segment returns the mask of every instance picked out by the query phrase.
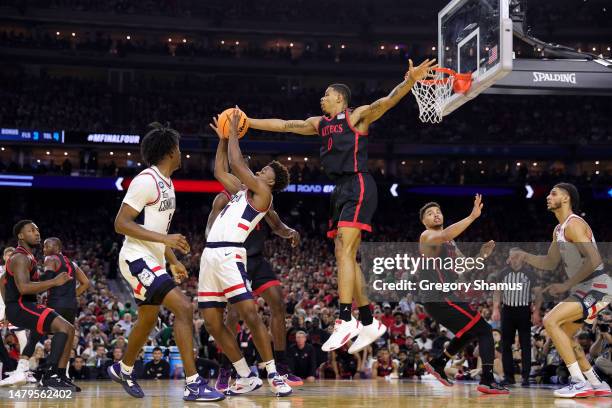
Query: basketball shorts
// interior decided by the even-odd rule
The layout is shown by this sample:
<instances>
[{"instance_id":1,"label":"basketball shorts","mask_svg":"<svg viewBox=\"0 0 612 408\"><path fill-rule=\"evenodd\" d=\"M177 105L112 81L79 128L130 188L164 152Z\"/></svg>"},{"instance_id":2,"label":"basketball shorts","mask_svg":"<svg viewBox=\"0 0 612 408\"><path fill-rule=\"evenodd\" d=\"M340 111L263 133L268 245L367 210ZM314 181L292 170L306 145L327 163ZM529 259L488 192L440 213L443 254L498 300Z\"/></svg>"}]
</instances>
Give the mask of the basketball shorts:
<instances>
[{"instance_id":1,"label":"basketball shorts","mask_svg":"<svg viewBox=\"0 0 612 408\"><path fill-rule=\"evenodd\" d=\"M198 305L200 309L207 308L224 308L228 301L233 304L245 300L253 300L246 269L246 251L242 244L228 243L207 243L201 257L198 287Z\"/></svg>"},{"instance_id":2,"label":"basketball shorts","mask_svg":"<svg viewBox=\"0 0 612 408\"><path fill-rule=\"evenodd\" d=\"M330 238L336 238L338 227L351 227L370 232L372 231L371 222L377 206L378 199L377 186L372 176L368 173L357 173L344 176L338 180L331 197L329 228L327 235Z\"/></svg>"},{"instance_id":3,"label":"basketball shorts","mask_svg":"<svg viewBox=\"0 0 612 408\"><path fill-rule=\"evenodd\" d=\"M37 332L38 334L42 335L51 331L51 325L54 319L60 315L53 309L45 306L45 305L34 302L23 301L7 303L6 306L6 318L15 326Z\"/></svg>"},{"instance_id":4,"label":"basketball shorts","mask_svg":"<svg viewBox=\"0 0 612 408\"><path fill-rule=\"evenodd\" d=\"M159 265L159 262L150 256L146 256L130 261L129 262L121 252L119 258L119 267L122 275L132 288L137 306L146 305L161 305L165 297L176 285L170 274L166 271L165 266Z\"/></svg>"},{"instance_id":5,"label":"basketball shorts","mask_svg":"<svg viewBox=\"0 0 612 408\"><path fill-rule=\"evenodd\" d=\"M583 321L587 324L592 324L597 317L597 314L606 308L612 300L612 278L603 272L602 273L586 281L582 282L570 290L570 295L580 301L583 311Z\"/></svg>"},{"instance_id":6,"label":"basketball shorts","mask_svg":"<svg viewBox=\"0 0 612 408\"><path fill-rule=\"evenodd\" d=\"M444 302L430 302L424 303L425 311L439 324L443 325L449 330L459 339L476 324L482 318L479 312L472 309L469 304L461 302L455 302L448 301Z\"/></svg>"},{"instance_id":7,"label":"basketball shorts","mask_svg":"<svg viewBox=\"0 0 612 408\"><path fill-rule=\"evenodd\" d=\"M247 269L247 275L254 293L259 296L267 289L274 286L280 286L281 284L268 261L267 262L261 254L249 257L248 256Z\"/></svg>"}]
</instances>

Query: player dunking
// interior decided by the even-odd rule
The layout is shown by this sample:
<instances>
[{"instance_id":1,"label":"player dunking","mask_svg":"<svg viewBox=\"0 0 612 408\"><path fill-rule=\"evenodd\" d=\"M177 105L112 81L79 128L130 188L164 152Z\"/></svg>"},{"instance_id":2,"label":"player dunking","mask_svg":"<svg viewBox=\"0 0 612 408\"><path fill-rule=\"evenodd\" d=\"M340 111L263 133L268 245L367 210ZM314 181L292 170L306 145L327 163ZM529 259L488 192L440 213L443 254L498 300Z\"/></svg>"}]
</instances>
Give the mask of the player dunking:
<instances>
[{"instance_id":1,"label":"player dunking","mask_svg":"<svg viewBox=\"0 0 612 408\"><path fill-rule=\"evenodd\" d=\"M569 296L544 316L544 326L570 373L571 379L569 386L554 391L555 396L568 398L594 396L607 396L612 395L609 385L599 379L574 336L584 323L592 324L600 311L606 308L612 298L612 280L606 272L591 229L584 219L575 214L579 206L579 194L575 186L569 183L559 183L552 189L547 197L547 209L553 212L559 223L554 230L551 244L546 255L533 255L520 250L510 252L510 258L527 263L538 269L553 270L563 261L568 278L566 282L553 284L544 289L554 296L569 292Z\"/></svg>"},{"instance_id":2,"label":"player dunking","mask_svg":"<svg viewBox=\"0 0 612 408\"><path fill-rule=\"evenodd\" d=\"M74 385L64 380L66 368L72 346L71 340L75 331L74 326L68 322L52 309L37 303L36 295L54 287L61 286L73 278L66 273L62 273L50 280L42 282L36 282L38 273L36 260L31 250L40 244L41 239L38 227L30 220L23 220L14 225L13 232L18 241L18 245L6 265L6 283L4 297L6 304L6 315L9 321L19 327L29 329L31 333L45 334L52 333L51 351L48 361L48 367L40 382L42 386L53 389L70 388L74 389Z\"/></svg>"},{"instance_id":3,"label":"player dunking","mask_svg":"<svg viewBox=\"0 0 612 408\"><path fill-rule=\"evenodd\" d=\"M187 401L214 401L223 399L224 395L209 387L205 379L201 378L196 371L193 349L193 309L190 301L175 284L188 276L185 267L175 256L173 248L187 254L190 249L186 238L180 234L169 234L172 217L176 208L176 200L171 175L181 167L181 153L179 147L179 133L155 122L141 142L141 157L149 167L135 177L129 187L115 221L115 232L126 236L119 255L120 272L132 287L138 308L138 319L128 338L128 346L122 361L107 368L110 378L121 384L126 392L133 397L141 398L145 395L135 380L133 368L136 359L157 321L161 304L174 314L174 337L180 352L184 367L186 382L183 399ZM168 261L174 280L166 270L166 261Z\"/></svg>"},{"instance_id":4,"label":"player dunking","mask_svg":"<svg viewBox=\"0 0 612 408\"><path fill-rule=\"evenodd\" d=\"M215 177L232 196L228 203L215 219L208 234L206 245L201 257L198 291L198 304L208 332L213 336L236 369L238 376L234 384L225 391L230 395L243 394L261 387L262 382L255 373L251 372L238 346L234 332L225 326L223 316L227 301L232 304L251 331L255 345L266 367L268 381L273 392L279 396L289 396L292 390L283 377L278 374L267 330L260 318L248 285L246 268L247 254L244 242L272 206L272 192L281 191L286 187L289 181L288 171L283 165L275 161L271 162L256 174L252 173L245 161L240 150L237 134L238 130L239 114L236 109L230 117L230 132L229 139L224 138L218 128L216 118L211 126L220 137L215 160Z\"/></svg>"},{"instance_id":5,"label":"player dunking","mask_svg":"<svg viewBox=\"0 0 612 408\"><path fill-rule=\"evenodd\" d=\"M427 60L415 68L410 59L409 69L401 83L395 87L391 93L369 105L361 106L353 110L349 109L351 91L345 84L333 84L328 87L320 103L324 116L311 117L305 120L249 119L251 128L268 131L289 132L305 135L320 135L322 143L320 153L322 165L326 173L336 184L331 200L331 213L329 237L334 239L336 260L338 268L338 286L340 306L340 316L336 321L333 333L322 347L323 352L339 348L353 337L358 336L349 349L350 354L360 351L385 333L386 328L380 321L373 321L369 300L365 293L364 279L356 259L361 240L361 231L371 231L371 221L377 205L377 188L373 178L368 171L367 155L368 133L369 126L406 96L416 81L424 78L433 67L435 60ZM359 322L354 319L351 312L353 298L359 308Z\"/></svg>"},{"instance_id":6,"label":"player dunking","mask_svg":"<svg viewBox=\"0 0 612 408\"><path fill-rule=\"evenodd\" d=\"M493 374L494 352L494 341L491 327L480 314L452 293L445 295L428 292L422 294L425 310L435 321L449 329L455 336L441 353L425 365L427 371L435 377L443 384L447 386L453 386L444 371L447 362L467 345L477 340L482 361L482 374L477 390L487 394L508 394L508 390L495 382ZM470 215L462 220L444 229L443 225L444 219L440 205L433 202L422 207L420 211L420 219L426 229L420 236L419 244L420 252L427 258L441 258L443 265L446 258L460 258L464 257L453 240L463 232L480 216L483 206L480 195L476 195L473 208ZM457 272L435 267L435 269L421 271L421 279L442 283L453 282L457 280L458 276ZM485 259L493 252L494 242L490 241L482 246L479 256Z\"/></svg>"},{"instance_id":7,"label":"player dunking","mask_svg":"<svg viewBox=\"0 0 612 408\"><path fill-rule=\"evenodd\" d=\"M283 376L290 387L303 385L303 380L290 372L286 356L286 335L285 306L279 281L271 266L263 257L264 243L267 234L266 227L259 223L255 227L244 243L247 256L246 266L248 279L251 284L251 288L256 295L262 296L270 308L271 314L270 327L273 339L274 355L278 373ZM290 239L293 247L299 244L300 237L298 232L284 224L274 209L270 208L264 218L273 233L285 239ZM231 199L231 195L225 190L215 197L208 218L205 235L207 238L212 225L219 214ZM228 390L231 373L231 361L223 354L218 378L215 385L217 390L222 392ZM230 331L234 332L239 319L238 313L228 305L226 320L225 324Z\"/></svg>"}]
</instances>

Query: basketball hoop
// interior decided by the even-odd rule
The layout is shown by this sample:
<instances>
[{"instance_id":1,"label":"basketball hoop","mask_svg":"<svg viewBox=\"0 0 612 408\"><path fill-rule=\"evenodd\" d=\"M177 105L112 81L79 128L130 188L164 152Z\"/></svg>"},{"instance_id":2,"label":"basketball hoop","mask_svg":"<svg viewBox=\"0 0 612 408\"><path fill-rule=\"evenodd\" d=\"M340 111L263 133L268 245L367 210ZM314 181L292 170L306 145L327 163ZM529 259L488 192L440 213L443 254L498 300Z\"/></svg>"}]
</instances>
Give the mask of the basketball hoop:
<instances>
[{"instance_id":1,"label":"basketball hoop","mask_svg":"<svg viewBox=\"0 0 612 408\"><path fill-rule=\"evenodd\" d=\"M419 119L425 123L441 123L443 116L445 107L453 92L458 93L464 93L471 87L471 73L461 74L447 68L435 68L430 71L425 79L420 80L415 83L412 90L419 107Z\"/></svg>"}]
</instances>

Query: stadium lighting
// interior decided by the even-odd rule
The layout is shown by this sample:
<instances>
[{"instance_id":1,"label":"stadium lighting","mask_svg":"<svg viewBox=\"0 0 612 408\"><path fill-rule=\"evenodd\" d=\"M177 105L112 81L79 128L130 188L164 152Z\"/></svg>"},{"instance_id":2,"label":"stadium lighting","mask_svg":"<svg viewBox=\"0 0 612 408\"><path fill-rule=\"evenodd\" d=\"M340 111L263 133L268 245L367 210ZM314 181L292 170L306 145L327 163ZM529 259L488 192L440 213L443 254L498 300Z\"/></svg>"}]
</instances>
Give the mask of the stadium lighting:
<instances>
[{"instance_id":1,"label":"stadium lighting","mask_svg":"<svg viewBox=\"0 0 612 408\"><path fill-rule=\"evenodd\" d=\"M131 152L129 152L128 151L127 156L131 156Z\"/></svg>"},{"instance_id":2,"label":"stadium lighting","mask_svg":"<svg viewBox=\"0 0 612 408\"><path fill-rule=\"evenodd\" d=\"M68 156L68 152L64 152L64 156Z\"/></svg>"},{"instance_id":3,"label":"stadium lighting","mask_svg":"<svg viewBox=\"0 0 612 408\"><path fill-rule=\"evenodd\" d=\"M39 159L37 159L37 163L41 163L41 160Z\"/></svg>"},{"instance_id":4,"label":"stadium lighting","mask_svg":"<svg viewBox=\"0 0 612 408\"><path fill-rule=\"evenodd\" d=\"M331 44L328 44L327 47L329 50L331 48Z\"/></svg>"},{"instance_id":5,"label":"stadium lighting","mask_svg":"<svg viewBox=\"0 0 612 408\"><path fill-rule=\"evenodd\" d=\"M237 41L236 40L235 45L239 45L240 43L241 42Z\"/></svg>"},{"instance_id":6,"label":"stadium lighting","mask_svg":"<svg viewBox=\"0 0 612 408\"><path fill-rule=\"evenodd\" d=\"M532 164L534 167L538 165L538 163L537 162L533 162Z\"/></svg>"},{"instance_id":7,"label":"stadium lighting","mask_svg":"<svg viewBox=\"0 0 612 408\"><path fill-rule=\"evenodd\" d=\"M5 148L3 147L0 148L1 151L5 151Z\"/></svg>"},{"instance_id":8,"label":"stadium lighting","mask_svg":"<svg viewBox=\"0 0 612 408\"><path fill-rule=\"evenodd\" d=\"M77 33L73 32L71 33L72 37L75 37L77 35L75 34Z\"/></svg>"},{"instance_id":9,"label":"stadium lighting","mask_svg":"<svg viewBox=\"0 0 612 408\"><path fill-rule=\"evenodd\" d=\"M58 36L61 34L58 30L56 33L57 37Z\"/></svg>"},{"instance_id":10,"label":"stadium lighting","mask_svg":"<svg viewBox=\"0 0 612 408\"><path fill-rule=\"evenodd\" d=\"M425 162L422 160L421 159L419 163L422 164Z\"/></svg>"},{"instance_id":11,"label":"stadium lighting","mask_svg":"<svg viewBox=\"0 0 612 408\"><path fill-rule=\"evenodd\" d=\"M50 155L50 151L46 151L46 155Z\"/></svg>"},{"instance_id":12,"label":"stadium lighting","mask_svg":"<svg viewBox=\"0 0 612 408\"><path fill-rule=\"evenodd\" d=\"M395 50L399 50L399 46L397 44L394 48Z\"/></svg>"},{"instance_id":13,"label":"stadium lighting","mask_svg":"<svg viewBox=\"0 0 612 408\"><path fill-rule=\"evenodd\" d=\"M308 161L308 157L305 157L304 160L306 163Z\"/></svg>"},{"instance_id":14,"label":"stadium lighting","mask_svg":"<svg viewBox=\"0 0 612 408\"><path fill-rule=\"evenodd\" d=\"M131 36L129 35L127 35L126 38L127 40L131 40Z\"/></svg>"},{"instance_id":15,"label":"stadium lighting","mask_svg":"<svg viewBox=\"0 0 612 408\"><path fill-rule=\"evenodd\" d=\"M188 159L191 157L188 153L186 156L187 160Z\"/></svg>"},{"instance_id":16,"label":"stadium lighting","mask_svg":"<svg viewBox=\"0 0 612 408\"><path fill-rule=\"evenodd\" d=\"M384 50L385 48L384 44L383 46L382 44L380 47L381 50Z\"/></svg>"},{"instance_id":17,"label":"stadium lighting","mask_svg":"<svg viewBox=\"0 0 612 408\"><path fill-rule=\"evenodd\" d=\"M294 43L291 42L289 45L290 47L294 47Z\"/></svg>"},{"instance_id":18,"label":"stadium lighting","mask_svg":"<svg viewBox=\"0 0 612 408\"><path fill-rule=\"evenodd\" d=\"M182 40L183 43L187 43L187 40L185 39Z\"/></svg>"},{"instance_id":19,"label":"stadium lighting","mask_svg":"<svg viewBox=\"0 0 612 408\"><path fill-rule=\"evenodd\" d=\"M432 46L431 50L434 51L436 51L436 47L434 46Z\"/></svg>"},{"instance_id":20,"label":"stadium lighting","mask_svg":"<svg viewBox=\"0 0 612 408\"><path fill-rule=\"evenodd\" d=\"M342 49L345 49L345 45L343 43L341 46Z\"/></svg>"},{"instance_id":21,"label":"stadium lighting","mask_svg":"<svg viewBox=\"0 0 612 408\"><path fill-rule=\"evenodd\" d=\"M138 161L137 166L140 167L141 165L140 161L139 163Z\"/></svg>"},{"instance_id":22,"label":"stadium lighting","mask_svg":"<svg viewBox=\"0 0 612 408\"><path fill-rule=\"evenodd\" d=\"M223 40L221 40L221 44L224 45L225 43L225 41Z\"/></svg>"},{"instance_id":23,"label":"stadium lighting","mask_svg":"<svg viewBox=\"0 0 612 408\"><path fill-rule=\"evenodd\" d=\"M598 170L594 173L597 175L601 174L600 173L600 171Z\"/></svg>"},{"instance_id":24,"label":"stadium lighting","mask_svg":"<svg viewBox=\"0 0 612 408\"><path fill-rule=\"evenodd\" d=\"M601 163L597 160L596 162L595 160L595 164L598 165Z\"/></svg>"},{"instance_id":25,"label":"stadium lighting","mask_svg":"<svg viewBox=\"0 0 612 408\"><path fill-rule=\"evenodd\" d=\"M518 161L516 164L517 167L520 167L521 165L520 161L519 163Z\"/></svg>"},{"instance_id":26,"label":"stadium lighting","mask_svg":"<svg viewBox=\"0 0 612 408\"><path fill-rule=\"evenodd\" d=\"M406 161L402 161L401 163L402 165L406 165Z\"/></svg>"},{"instance_id":27,"label":"stadium lighting","mask_svg":"<svg viewBox=\"0 0 612 408\"><path fill-rule=\"evenodd\" d=\"M293 159L290 157L288 157L287 160L290 161Z\"/></svg>"},{"instance_id":28,"label":"stadium lighting","mask_svg":"<svg viewBox=\"0 0 612 408\"><path fill-rule=\"evenodd\" d=\"M111 150L110 155L113 156L114 154L113 150L112 152Z\"/></svg>"}]
</instances>

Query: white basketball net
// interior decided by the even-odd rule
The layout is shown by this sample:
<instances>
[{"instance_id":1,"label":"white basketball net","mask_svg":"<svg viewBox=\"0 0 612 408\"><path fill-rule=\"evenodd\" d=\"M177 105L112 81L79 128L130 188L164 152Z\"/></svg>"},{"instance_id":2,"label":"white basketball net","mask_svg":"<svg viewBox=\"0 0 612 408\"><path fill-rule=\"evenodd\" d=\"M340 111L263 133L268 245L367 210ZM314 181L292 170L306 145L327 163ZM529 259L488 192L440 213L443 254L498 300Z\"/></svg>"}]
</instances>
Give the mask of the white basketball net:
<instances>
[{"instance_id":1,"label":"white basketball net","mask_svg":"<svg viewBox=\"0 0 612 408\"><path fill-rule=\"evenodd\" d=\"M417 101L419 108L419 119L425 123L439 123L442 121L444 109L453 91L454 76L444 72L435 71L431 71L425 79L417 81L413 86L412 91Z\"/></svg>"}]
</instances>

